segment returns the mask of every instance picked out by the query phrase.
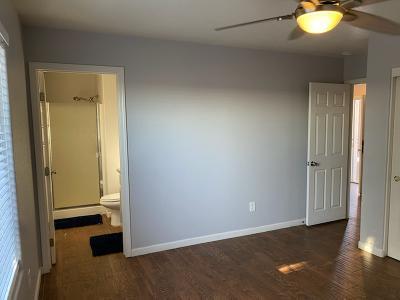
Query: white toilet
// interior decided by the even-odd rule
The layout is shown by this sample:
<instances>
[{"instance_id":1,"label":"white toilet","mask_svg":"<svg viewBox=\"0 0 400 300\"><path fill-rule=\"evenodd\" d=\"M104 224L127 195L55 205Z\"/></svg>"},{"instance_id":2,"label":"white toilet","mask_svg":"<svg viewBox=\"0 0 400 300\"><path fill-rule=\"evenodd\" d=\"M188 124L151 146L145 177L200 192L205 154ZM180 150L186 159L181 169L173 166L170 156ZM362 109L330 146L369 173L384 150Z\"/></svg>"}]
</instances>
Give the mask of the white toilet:
<instances>
[{"instance_id":1,"label":"white toilet","mask_svg":"<svg viewBox=\"0 0 400 300\"><path fill-rule=\"evenodd\" d=\"M100 200L100 204L106 208L107 210L111 212L111 225L114 226L121 226L120 204L120 193L116 193L114 194L104 195Z\"/></svg>"}]
</instances>

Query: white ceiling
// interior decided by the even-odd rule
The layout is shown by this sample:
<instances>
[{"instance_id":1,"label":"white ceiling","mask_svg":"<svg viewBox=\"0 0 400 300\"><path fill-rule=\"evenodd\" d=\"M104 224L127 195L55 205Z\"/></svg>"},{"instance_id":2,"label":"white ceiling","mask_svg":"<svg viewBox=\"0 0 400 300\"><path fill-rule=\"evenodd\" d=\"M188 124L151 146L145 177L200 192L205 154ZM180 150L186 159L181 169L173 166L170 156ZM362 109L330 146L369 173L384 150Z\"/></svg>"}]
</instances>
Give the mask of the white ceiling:
<instances>
[{"instance_id":1,"label":"white ceiling","mask_svg":"<svg viewBox=\"0 0 400 300\"><path fill-rule=\"evenodd\" d=\"M24 24L56 28L112 33L175 40L239 47L274 50L337 56L346 51L356 54L365 53L367 46L368 32L342 23L332 32L318 36L310 36L294 41L288 41L287 36L295 25L295 21L276 22L261 24L216 33L212 28L251 20L286 14L293 12L296 6L296 1L292 0L13 0ZM392 0L384 3L369 6L362 10L373 12L400 22L400 0Z\"/></svg>"}]
</instances>

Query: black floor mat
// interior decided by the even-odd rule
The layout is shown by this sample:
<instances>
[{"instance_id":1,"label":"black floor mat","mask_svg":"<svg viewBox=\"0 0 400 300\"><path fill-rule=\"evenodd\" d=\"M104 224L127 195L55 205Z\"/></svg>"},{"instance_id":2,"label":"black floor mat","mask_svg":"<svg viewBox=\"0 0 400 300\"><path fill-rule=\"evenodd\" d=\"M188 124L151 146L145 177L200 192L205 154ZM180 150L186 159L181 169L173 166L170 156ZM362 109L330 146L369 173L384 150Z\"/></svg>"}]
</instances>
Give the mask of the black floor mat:
<instances>
[{"instance_id":1,"label":"black floor mat","mask_svg":"<svg viewBox=\"0 0 400 300\"><path fill-rule=\"evenodd\" d=\"M59 219L54 221L55 229L64 229L76 227L80 227L84 226L102 224L102 217L99 213L95 215L83 216L63 219Z\"/></svg>"},{"instance_id":2,"label":"black floor mat","mask_svg":"<svg viewBox=\"0 0 400 300\"><path fill-rule=\"evenodd\" d=\"M92 251L93 256L100 256L114 253L118 253L123 251L123 239L122 232L118 233L108 234L103 235L90 237L90 244Z\"/></svg>"}]
</instances>

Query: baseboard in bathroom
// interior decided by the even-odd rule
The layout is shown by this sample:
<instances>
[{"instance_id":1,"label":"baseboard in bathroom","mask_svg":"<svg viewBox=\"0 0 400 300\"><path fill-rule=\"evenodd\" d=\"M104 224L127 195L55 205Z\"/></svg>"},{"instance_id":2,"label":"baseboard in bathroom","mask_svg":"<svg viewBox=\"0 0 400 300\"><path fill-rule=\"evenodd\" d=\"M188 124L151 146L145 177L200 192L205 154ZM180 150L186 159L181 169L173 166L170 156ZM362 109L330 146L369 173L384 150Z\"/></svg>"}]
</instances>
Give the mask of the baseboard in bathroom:
<instances>
[{"instance_id":1,"label":"baseboard in bathroom","mask_svg":"<svg viewBox=\"0 0 400 300\"><path fill-rule=\"evenodd\" d=\"M89 206L85 207L73 208L64 209L56 210L53 212L53 216L55 220L60 219L75 217L90 215L99 214L106 214L106 210L103 206L99 205L94 205L96 206Z\"/></svg>"}]
</instances>

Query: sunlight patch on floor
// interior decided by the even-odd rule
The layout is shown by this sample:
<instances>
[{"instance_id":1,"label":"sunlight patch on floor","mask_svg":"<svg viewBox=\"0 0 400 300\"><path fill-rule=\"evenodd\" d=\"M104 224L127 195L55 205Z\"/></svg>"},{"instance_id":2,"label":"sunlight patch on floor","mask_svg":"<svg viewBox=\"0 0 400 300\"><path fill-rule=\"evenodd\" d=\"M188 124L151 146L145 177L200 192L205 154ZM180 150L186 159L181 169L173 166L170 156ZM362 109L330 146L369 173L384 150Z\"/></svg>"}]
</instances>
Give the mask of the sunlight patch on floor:
<instances>
[{"instance_id":1,"label":"sunlight patch on floor","mask_svg":"<svg viewBox=\"0 0 400 300\"><path fill-rule=\"evenodd\" d=\"M303 269L307 266L307 262L303 261L304 262L300 262L292 264L288 264L282 265L277 267L278 271L284 274L288 274L290 273L299 271Z\"/></svg>"}]
</instances>

